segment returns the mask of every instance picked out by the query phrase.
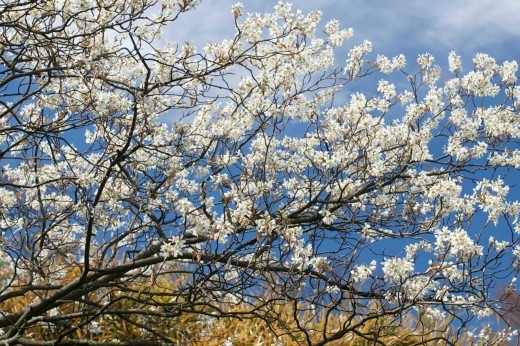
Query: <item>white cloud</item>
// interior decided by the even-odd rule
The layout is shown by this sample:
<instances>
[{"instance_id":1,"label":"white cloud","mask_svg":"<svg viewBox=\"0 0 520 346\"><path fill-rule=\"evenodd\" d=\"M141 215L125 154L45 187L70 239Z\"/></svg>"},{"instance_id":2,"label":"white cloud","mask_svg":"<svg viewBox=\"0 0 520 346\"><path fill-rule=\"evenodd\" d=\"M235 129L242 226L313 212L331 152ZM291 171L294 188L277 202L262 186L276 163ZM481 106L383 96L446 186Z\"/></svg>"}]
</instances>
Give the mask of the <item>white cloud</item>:
<instances>
[{"instance_id":1,"label":"white cloud","mask_svg":"<svg viewBox=\"0 0 520 346\"><path fill-rule=\"evenodd\" d=\"M490 44L494 44L517 38L520 38L520 31L517 26L520 21L520 1L502 0L489 1L487 0L463 0L461 1L440 1L433 7L430 15L431 21L426 33L427 38L445 45L450 46L458 47L466 45L470 48L480 48Z\"/></svg>"}]
</instances>

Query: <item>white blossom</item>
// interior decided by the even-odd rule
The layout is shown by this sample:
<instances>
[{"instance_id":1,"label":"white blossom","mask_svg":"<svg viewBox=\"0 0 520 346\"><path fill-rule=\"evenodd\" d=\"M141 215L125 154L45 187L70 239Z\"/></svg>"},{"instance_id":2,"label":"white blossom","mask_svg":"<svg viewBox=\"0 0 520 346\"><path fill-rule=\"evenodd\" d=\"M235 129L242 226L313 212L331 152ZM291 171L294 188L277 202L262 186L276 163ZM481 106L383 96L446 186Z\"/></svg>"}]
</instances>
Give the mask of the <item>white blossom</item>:
<instances>
[{"instance_id":1,"label":"white blossom","mask_svg":"<svg viewBox=\"0 0 520 346\"><path fill-rule=\"evenodd\" d=\"M399 283L405 279L413 272L414 268L414 263L406 259L394 257L394 258L385 259L382 263L382 269L386 279L390 282Z\"/></svg>"},{"instance_id":2,"label":"white blossom","mask_svg":"<svg viewBox=\"0 0 520 346\"><path fill-rule=\"evenodd\" d=\"M361 283L367 280L372 274L375 270L378 263L374 260L372 260L368 266L364 265L356 265L352 271L351 272L352 278L354 282L361 282Z\"/></svg>"},{"instance_id":3,"label":"white blossom","mask_svg":"<svg viewBox=\"0 0 520 346\"><path fill-rule=\"evenodd\" d=\"M166 257L177 257L181 255L182 254L182 250L185 244L185 240L180 237L181 236L172 236L167 242L161 245L161 256Z\"/></svg>"},{"instance_id":4,"label":"white blossom","mask_svg":"<svg viewBox=\"0 0 520 346\"><path fill-rule=\"evenodd\" d=\"M462 64L461 57L457 55L456 54L453 50L449 54L448 58L449 64L449 71L453 73L460 73L462 70Z\"/></svg>"}]
</instances>

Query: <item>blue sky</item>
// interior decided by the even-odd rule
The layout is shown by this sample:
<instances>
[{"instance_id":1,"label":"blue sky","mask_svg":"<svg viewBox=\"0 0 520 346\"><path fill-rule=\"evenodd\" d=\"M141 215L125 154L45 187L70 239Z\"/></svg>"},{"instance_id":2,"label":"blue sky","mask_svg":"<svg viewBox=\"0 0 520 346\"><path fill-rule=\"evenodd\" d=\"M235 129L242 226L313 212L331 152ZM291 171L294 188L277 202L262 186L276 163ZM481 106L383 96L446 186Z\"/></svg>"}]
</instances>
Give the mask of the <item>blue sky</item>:
<instances>
[{"instance_id":1,"label":"blue sky","mask_svg":"<svg viewBox=\"0 0 520 346\"><path fill-rule=\"evenodd\" d=\"M338 19L344 27L352 27L355 32L354 38L345 44L346 48L365 39L374 42L374 52L391 56L401 53L405 54L409 62L413 62L419 53L429 52L435 55L437 64L442 67L447 65L447 55L452 49L463 57L464 66L471 68L471 60L475 54L481 52L490 54L500 62L507 60L520 60L520 0L442 0L430 1L408 0L323 0L317 1L293 0L293 7L308 12L317 9L323 11L323 23L332 18ZM231 37L234 31L230 6L238 1L231 0L202 0L197 10L184 16L178 25L173 25L167 35L173 41L192 41L201 46L205 43ZM277 1L243 0L244 12L270 12Z\"/></svg>"}]
</instances>

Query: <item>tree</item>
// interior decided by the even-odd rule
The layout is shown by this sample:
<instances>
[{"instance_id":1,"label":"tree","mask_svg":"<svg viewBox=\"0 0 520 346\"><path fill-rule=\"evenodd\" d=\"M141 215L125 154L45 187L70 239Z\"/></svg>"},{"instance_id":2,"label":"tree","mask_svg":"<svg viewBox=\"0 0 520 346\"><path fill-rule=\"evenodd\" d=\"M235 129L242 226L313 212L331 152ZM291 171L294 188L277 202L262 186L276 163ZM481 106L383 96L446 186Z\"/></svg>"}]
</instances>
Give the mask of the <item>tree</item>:
<instances>
[{"instance_id":1,"label":"tree","mask_svg":"<svg viewBox=\"0 0 520 346\"><path fill-rule=\"evenodd\" d=\"M495 300L494 285L507 284L514 291L519 261L519 204L515 199L514 184L520 165L520 90L516 85L517 62L500 63L483 53L473 59L474 69L463 74L461 58L452 52L449 57L449 75L441 85L441 71L430 54L419 55L416 67L408 65L404 56L371 58L372 44L367 41L350 49L346 63L337 65L334 51L354 34L334 20L321 26L319 12L304 14L278 2L271 14L242 15L242 4L233 6L230 17L237 32L232 39L207 45L199 52L194 44L161 40L161 31L197 5L194 0L4 0L0 6L0 145L1 317L4 344L42 345L59 344L111 344L115 338L99 330L115 321L137 331L120 344L190 342L189 332L174 329L179 318L256 319L302 344L320 345L356 337L374 345L392 336L403 321L414 321L409 331L417 344L437 341L453 344L464 338L498 344L516 332L482 327L482 317L504 313L503 297ZM367 92L363 81L378 83Z\"/></svg>"}]
</instances>

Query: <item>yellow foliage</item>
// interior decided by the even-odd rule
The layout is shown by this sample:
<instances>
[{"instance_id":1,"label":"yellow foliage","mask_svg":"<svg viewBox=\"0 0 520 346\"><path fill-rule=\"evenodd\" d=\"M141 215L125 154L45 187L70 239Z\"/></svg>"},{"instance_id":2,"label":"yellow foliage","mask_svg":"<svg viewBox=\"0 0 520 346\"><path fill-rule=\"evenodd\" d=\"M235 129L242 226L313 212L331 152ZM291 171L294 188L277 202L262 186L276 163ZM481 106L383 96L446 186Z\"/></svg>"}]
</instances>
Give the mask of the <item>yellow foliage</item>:
<instances>
[{"instance_id":1,"label":"yellow foliage","mask_svg":"<svg viewBox=\"0 0 520 346\"><path fill-rule=\"evenodd\" d=\"M182 345L220 346L229 341L235 346L258 345L302 345L323 343L329 345L373 345L377 342L386 345L445 345L443 336L453 335L451 330L446 329L447 323L433 322L415 315L395 316L376 313L382 308L375 302L365 314L361 309L351 315L347 306L315 308L290 299L277 296L272 290L257 295L256 300L240 299L236 303L229 299L218 301L202 301L189 305L176 292L187 283L187 276L170 274L157 277L152 274L135 276L120 282L119 286L102 288L89 295L84 301L62 302L58 308L48 312L48 316L75 314L76 318L67 323L42 322L26 330L25 337L35 340L54 340L62 333L67 333L66 339L89 339L95 341L169 340ZM10 313L19 311L36 300L43 299L48 293L43 290L10 299L0 304L2 311ZM66 274L62 276L62 284L69 283L80 275L79 267L71 266ZM93 321L98 330L90 329ZM110 310L117 310L124 313L110 313Z\"/></svg>"}]
</instances>

